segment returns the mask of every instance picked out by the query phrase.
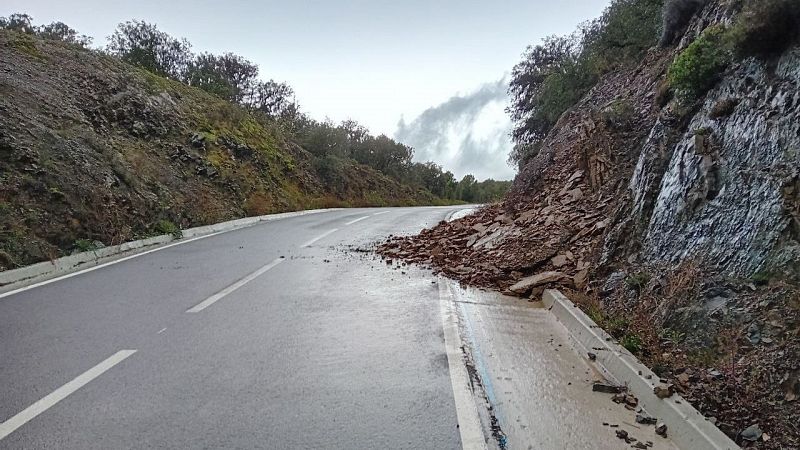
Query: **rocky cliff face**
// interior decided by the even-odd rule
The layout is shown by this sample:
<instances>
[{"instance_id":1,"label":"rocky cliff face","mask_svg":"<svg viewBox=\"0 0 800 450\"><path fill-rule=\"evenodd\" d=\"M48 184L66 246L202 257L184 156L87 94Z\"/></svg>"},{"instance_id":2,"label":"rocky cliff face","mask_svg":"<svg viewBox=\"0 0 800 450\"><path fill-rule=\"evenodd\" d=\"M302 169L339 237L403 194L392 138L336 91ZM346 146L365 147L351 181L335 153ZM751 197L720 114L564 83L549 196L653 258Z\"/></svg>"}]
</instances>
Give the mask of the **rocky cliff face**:
<instances>
[{"instance_id":1,"label":"rocky cliff face","mask_svg":"<svg viewBox=\"0 0 800 450\"><path fill-rule=\"evenodd\" d=\"M647 223L643 238L642 253L644 261L676 263L690 258L718 268L725 274L746 277L762 272L800 276L800 216L798 190L800 165L800 50L794 49L780 57L771 68L756 59L746 60L730 71L715 89L709 92L701 108L692 118L676 144L666 142L664 127L660 119L642 145L642 151L629 185L635 219ZM659 186L653 191L647 186L657 182ZM652 212L646 204L653 201Z\"/></svg>"},{"instance_id":2,"label":"rocky cliff face","mask_svg":"<svg viewBox=\"0 0 800 450\"><path fill-rule=\"evenodd\" d=\"M415 237L396 238L380 247L385 256L422 262L460 281L534 299L549 285L563 289L601 324L665 377L674 380L680 392L737 442L764 448L796 448L800 443L796 424L800 417L795 401L800 395L800 183L800 49L796 46L777 56L739 60L729 67L702 100L689 107L663 94L667 71L674 58L710 26L732 23L727 2L710 2L690 20L677 48L651 49L637 68L606 74L578 104L562 116L543 143L542 149L520 172L507 199L460 220L442 224ZM750 443L739 432L757 423L773 440Z\"/></svg>"}]
</instances>

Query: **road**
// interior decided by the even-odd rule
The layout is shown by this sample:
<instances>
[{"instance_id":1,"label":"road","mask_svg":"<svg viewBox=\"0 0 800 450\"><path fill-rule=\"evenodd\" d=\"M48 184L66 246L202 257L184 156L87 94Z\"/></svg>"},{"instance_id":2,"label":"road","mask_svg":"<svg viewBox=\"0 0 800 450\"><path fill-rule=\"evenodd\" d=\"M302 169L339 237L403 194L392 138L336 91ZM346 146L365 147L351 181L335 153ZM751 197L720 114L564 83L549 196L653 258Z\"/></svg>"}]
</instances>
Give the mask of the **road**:
<instances>
[{"instance_id":1,"label":"road","mask_svg":"<svg viewBox=\"0 0 800 450\"><path fill-rule=\"evenodd\" d=\"M390 234L409 234L435 224L460 208L432 207L339 210L278 220L177 245L0 298L0 448L461 448L473 448L476 426L490 448L629 448L601 423L634 421L628 412L587 388L593 376L580 356L569 348L567 335L544 310L526 302L475 291L464 291L422 269L384 263L367 249ZM464 395L471 378L483 383L474 399ZM465 367L460 351L467 348L469 365ZM656 443L656 448L670 447L666 441Z\"/></svg>"}]
</instances>

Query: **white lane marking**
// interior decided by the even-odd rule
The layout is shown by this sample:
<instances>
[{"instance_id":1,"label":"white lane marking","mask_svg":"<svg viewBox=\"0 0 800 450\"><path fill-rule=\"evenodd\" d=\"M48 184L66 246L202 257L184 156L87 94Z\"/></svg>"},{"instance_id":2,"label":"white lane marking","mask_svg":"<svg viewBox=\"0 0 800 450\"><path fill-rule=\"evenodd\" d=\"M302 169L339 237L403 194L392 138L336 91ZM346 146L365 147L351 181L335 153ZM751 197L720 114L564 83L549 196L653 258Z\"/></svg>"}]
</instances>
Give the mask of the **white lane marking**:
<instances>
[{"instance_id":1,"label":"white lane marking","mask_svg":"<svg viewBox=\"0 0 800 450\"><path fill-rule=\"evenodd\" d=\"M477 408L470 385L470 380L466 368L461 347L461 340L458 327L458 317L453 307L452 292L450 291L449 280L439 277L438 281L440 305L444 338L449 370L455 403L460 435L463 449L467 450L478 449L483 450L487 449L486 441L482 428Z\"/></svg>"},{"instance_id":2,"label":"white lane marking","mask_svg":"<svg viewBox=\"0 0 800 450\"><path fill-rule=\"evenodd\" d=\"M375 216L385 214L390 212L392 211L381 211L383 212L378 212L371 215Z\"/></svg>"},{"instance_id":3,"label":"white lane marking","mask_svg":"<svg viewBox=\"0 0 800 450\"><path fill-rule=\"evenodd\" d=\"M136 352L138 350L121 350L77 377L31 405L19 413L0 424L0 441L26 423L53 406L108 370L121 362Z\"/></svg>"},{"instance_id":4,"label":"white lane marking","mask_svg":"<svg viewBox=\"0 0 800 450\"><path fill-rule=\"evenodd\" d=\"M351 225L358 222L368 218L371 216L364 216L350 221L345 224L346 225Z\"/></svg>"},{"instance_id":5,"label":"white lane marking","mask_svg":"<svg viewBox=\"0 0 800 450\"><path fill-rule=\"evenodd\" d=\"M132 255L112 261L91 267L37 283L23 287L0 294L0 298L7 297L24 291L56 282L99 269L158 251L218 235L227 231L221 231L180 241L153 249Z\"/></svg>"},{"instance_id":6,"label":"white lane marking","mask_svg":"<svg viewBox=\"0 0 800 450\"><path fill-rule=\"evenodd\" d=\"M313 244L319 240L320 240L337 231L339 230L337 229L332 229L313 239L301 245L300 248L304 248L309 247Z\"/></svg>"},{"instance_id":7,"label":"white lane marking","mask_svg":"<svg viewBox=\"0 0 800 450\"><path fill-rule=\"evenodd\" d=\"M159 334L160 334L164 332L167 328L165 328L167 327L163 328L156 333Z\"/></svg>"},{"instance_id":8,"label":"white lane marking","mask_svg":"<svg viewBox=\"0 0 800 450\"><path fill-rule=\"evenodd\" d=\"M262 267L232 284L215 294L191 308L186 311L188 313L196 313L201 311L210 306L219 300L235 291L256 278L284 261L282 258L279 258Z\"/></svg>"}]
</instances>

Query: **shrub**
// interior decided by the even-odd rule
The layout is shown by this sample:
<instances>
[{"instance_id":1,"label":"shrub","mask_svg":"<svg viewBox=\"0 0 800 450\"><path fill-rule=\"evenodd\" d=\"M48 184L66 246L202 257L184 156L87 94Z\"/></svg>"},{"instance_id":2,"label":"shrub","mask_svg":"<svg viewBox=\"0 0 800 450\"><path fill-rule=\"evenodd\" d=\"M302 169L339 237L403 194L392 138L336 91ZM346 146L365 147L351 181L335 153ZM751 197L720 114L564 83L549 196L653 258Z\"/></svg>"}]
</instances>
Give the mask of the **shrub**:
<instances>
[{"instance_id":1,"label":"shrub","mask_svg":"<svg viewBox=\"0 0 800 450\"><path fill-rule=\"evenodd\" d=\"M78 32L62 22L54 22L50 24L38 27L36 33L40 37L45 39L58 40L86 48L91 44L92 38L88 36L79 34Z\"/></svg>"},{"instance_id":2,"label":"shrub","mask_svg":"<svg viewBox=\"0 0 800 450\"><path fill-rule=\"evenodd\" d=\"M255 192L249 196L245 201L243 207L247 216L258 216L268 214L271 210L271 203L269 198L262 192Z\"/></svg>"},{"instance_id":3,"label":"shrub","mask_svg":"<svg viewBox=\"0 0 800 450\"><path fill-rule=\"evenodd\" d=\"M207 52L196 56L188 63L184 80L189 85L198 87L233 103L242 103L255 84L258 76L258 66L244 58L232 53L226 53L222 55L214 55Z\"/></svg>"},{"instance_id":4,"label":"shrub","mask_svg":"<svg viewBox=\"0 0 800 450\"><path fill-rule=\"evenodd\" d=\"M621 339L620 344L630 352L634 354L640 353L642 349L643 343L642 339L636 334L628 333Z\"/></svg>"},{"instance_id":5,"label":"shrub","mask_svg":"<svg viewBox=\"0 0 800 450\"><path fill-rule=\"evenodd\" d=\"M18 13L9 15L8 17L0 17L0 29L5 29L15 31L22 33L30 34L34 33L36 29L32 24L33 19L30 15Z\"/></svg>"},{"instance_id":6,"label":"shrub","mask_svg":"<svg viewBox=\"0 0 800 450\"><path fill-rule=\"evenodd\" d=\"M628 102L623 100L616 100L599 111L599 117L604 124L609 128L623 130L628 129L635 115L635 112L632 105Z\"/></svg>"},{"instance_id":7,"label":"shrub","mask_svg":"<svg viewBox=\"0 0 800 450\"><path fill-rule=\"evenodd\" d=\"M795 0L761 0L746 2L731 31L731 36L735 50L738 56L772 56L780 53L796 42L800 36L800 4Z\"/></svg>"},{"instance_id":8,"label":"shrub","mask_svg":"<svg viewBox=\"0 0 800 450\"><path fill-rule=\"evenodd\" d=\"M731 61L731 53L725 28L720 26L707 28L698 38L676 57L668 72L668 79L678 98L687 103L693 102L705 94L718 80L720 75Z\"/></svg>"},{"instance_id":9,"label":"shrub","mask_svg":"<svg viewBox=\"0 0 800 450\"><path fill-rule=\"evenodd\" d=\"M625 278L626 285L632 289L634 289L638 292L642 291L650 281L650 275L645 272L639 272Z\"/></svg>"},{"instance_id":10,"label":"shrub","mask_svg":"<svg viewBox=\"0 0 800 450\"><path fill-rule=\"evenodd\" d=\"M80 252L84 252L96 250L99 247L92 240L84 239L77 239L73 244L74 249Z\"/></svg>"},{"instance_id":11,"label":"shrub","mask_svg":"<svg viewBox=\"0 0 800 450\"><path fill-rule=\"evenodd\" d=\"M16 32L11 34L9 41L9 45L14 48L33 57L42 60L46 59L44 56L39 50L33 37L28 34L25 34Z\"/></svg>"},{"instance_id":12,"label":"shrub","mask_svg":"<svg viewBox=\"0 0 800 450\"><path fill-rule=\"evenodd\" d=\"M107 49L110 53L119 57L125 62L145 69L157 75L181 80L191 59L190 44L185 39L179 40L158 29L155 25L135 20L119 24L113 35L109 37L109 43Z\"/></svg>"},{"instance_id":13,"label":"shrub","mask_svg":"<svg viewBox=\"0 0 800 450\"><path fill-rule=\"evenodd\" d=\"M593 55L595 68L601 72L632 64L637 64L642 53L657 43L662 18L663 0L614 0L600 18L584 29L586 47Z\"/></svg>"},{"instance_id":14,"label":"shrub","mask_svg":"<svg viewBox=\"0 0 800 450\"><path fill-rule=\"evenodd\" d=\"M167 220L161 220L156 223L155 227L155 231L160 234L170 234L175 238L179 238L183 235L180 229L174 222Z\"/></svg>"},{"instance_id":15,"label":"shrub","mask_svg":"<svg viewBox=\"0 0 800 450\"><path fill-rule=\"evenodd\" d=\"M337 193L343 193L347 185L347 181L344 175L344 161L336 156L328 155L320 157L314 159L313 166L320 179L327 190Z\"/></svg>"}]
</instances>

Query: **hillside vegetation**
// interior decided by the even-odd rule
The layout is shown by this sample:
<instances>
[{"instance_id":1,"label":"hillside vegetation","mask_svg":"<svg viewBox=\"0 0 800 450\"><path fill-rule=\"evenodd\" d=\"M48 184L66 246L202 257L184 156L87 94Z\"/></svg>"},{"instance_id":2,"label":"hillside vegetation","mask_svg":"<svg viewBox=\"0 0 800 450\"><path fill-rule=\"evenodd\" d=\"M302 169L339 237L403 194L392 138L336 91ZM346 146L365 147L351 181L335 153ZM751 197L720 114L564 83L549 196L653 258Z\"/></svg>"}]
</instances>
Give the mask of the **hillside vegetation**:
<instances>
[{"instance_id":1,"label":"hillside vegetation","mask_svg":"<svg viewBox=\"0 0 800 450\"><path fill-rule=\"evenodd\" d=\"M321 207L420 205L491 201L501 197L511 183L489 180L479 183L470 175L459 181L433 163L412 163L413 149L384 136L374 136L354 121L337 124L315 121L300 111L288 84L258 80L258 67L238 55L191 54L188 41L175 39L144 22L121 23L106 49L88 49L91 40L61 23L35 27L28 16L16 14L0 21L0 270L159 233L179 233L182 228L266 213Z\"/></svg>"}]
</instances>

